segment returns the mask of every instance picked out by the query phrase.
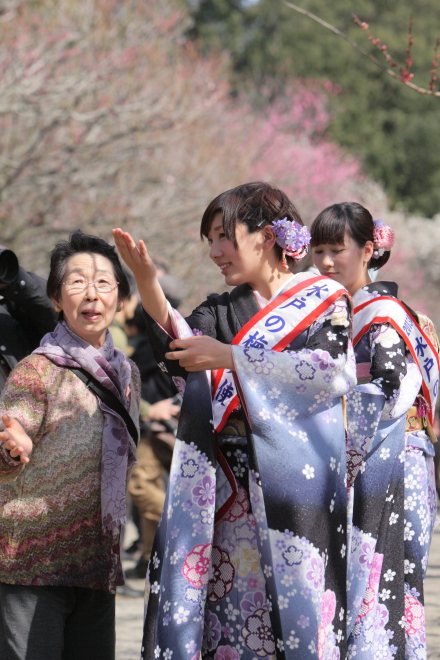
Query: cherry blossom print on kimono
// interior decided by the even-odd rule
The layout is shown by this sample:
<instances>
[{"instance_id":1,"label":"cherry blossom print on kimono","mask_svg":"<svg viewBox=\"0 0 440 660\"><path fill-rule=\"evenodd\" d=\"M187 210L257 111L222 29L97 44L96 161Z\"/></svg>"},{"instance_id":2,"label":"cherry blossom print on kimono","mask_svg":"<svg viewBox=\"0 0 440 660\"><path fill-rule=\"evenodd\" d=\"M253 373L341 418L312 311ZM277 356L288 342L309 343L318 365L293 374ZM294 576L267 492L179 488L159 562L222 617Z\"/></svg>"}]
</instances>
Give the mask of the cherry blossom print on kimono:
<instances>
[{"instance_id":1,"label":"cherry blossom print on kimono","mask_svg":"<svg viewBox=\"0 0 440 660\"><path fill-rule=\"evenodd\" d=\"M355 346L358 386L347 397L348 424L347 451L349 514L348 605L347 621L348 657L360 660L413 658L421 660L427 656L424 638L423 583L431 535L434 493L430 467L433 451L431 442L423 430L413 434L405 433L406 414L416 400L422 384L422 375L401 334L389 322L373 323ZM365 302L383 296L397 296L397 285L391 282L377 282L364 287L356 293L353 299L355 310ZM415 514L407 508L412 505L419 512ZM409 492L409 487L416 489L417 493ZM414 435L420 437L408 442Z\"/></svg>"},{"instance_id":2,"label":"cherry blossom print on kimono","mask_svg":"<svg viewBox=\"0 0 440 660\"><path fill-rule=\"evenodd\" d=\"M434 465L434 446L423 430L415 433L406 433L406 439L404 469L405 476L404 483L404 539L405 557L404 562L405 584L405 612L406 654L408 658L420 660L426 659L426 645L423 583L426 573L429 551L437 509L436 499Z\"/></svg>"},{"instance_id":3,"label":"cherry blossom print on kimono","mask_svg":"<svg viewBox=\"0 0 440 660\"><path fill-rule=\"evenodd\" d=\"M346 530L345 437L342 398L355 384L354 357L349 339L350 315L346 295L337 299L281 352L267 349L261 331L245 345L233 345L236 376L234 380L240 402L218 434L214 430L212 387L215 378L201 372L188 374L173 362L163 359L170 337L147 316L150 338L158 359L185 392L165 507L153 550L147 580L145 624L142 659L171 660L209 658L213 660L298 659L314 657L337 660L345 657L346 575L347 534ZM179 336L196 330L230 344L242 328L260 311L253 292L245 285L221 296L211 296L186 321L176 316L176 326Z\"/></svg>"}]
</instances>

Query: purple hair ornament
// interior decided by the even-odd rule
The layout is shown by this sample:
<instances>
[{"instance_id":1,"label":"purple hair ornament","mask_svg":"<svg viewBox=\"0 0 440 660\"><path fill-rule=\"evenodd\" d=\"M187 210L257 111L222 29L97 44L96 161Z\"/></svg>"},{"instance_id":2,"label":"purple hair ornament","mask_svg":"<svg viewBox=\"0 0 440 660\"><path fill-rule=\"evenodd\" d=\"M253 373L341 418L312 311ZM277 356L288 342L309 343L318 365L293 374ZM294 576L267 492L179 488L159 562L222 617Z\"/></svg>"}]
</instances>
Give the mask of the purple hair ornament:
<instances>
[{"instance_id":1,"label":"purple hair ornament","mask_svg":"<svg viewBox=\"0 0 440 660\"><path fill-rule=\"evenodd\" d=\"M290 221L286 217L272 223L271 228L276 236L275 241L283 249L283 254L293 258L298 261L302 259L307 253L309 244L311 239L311 235L306 226L301 225L294 221Z\"/></svg>"}]
</instances>

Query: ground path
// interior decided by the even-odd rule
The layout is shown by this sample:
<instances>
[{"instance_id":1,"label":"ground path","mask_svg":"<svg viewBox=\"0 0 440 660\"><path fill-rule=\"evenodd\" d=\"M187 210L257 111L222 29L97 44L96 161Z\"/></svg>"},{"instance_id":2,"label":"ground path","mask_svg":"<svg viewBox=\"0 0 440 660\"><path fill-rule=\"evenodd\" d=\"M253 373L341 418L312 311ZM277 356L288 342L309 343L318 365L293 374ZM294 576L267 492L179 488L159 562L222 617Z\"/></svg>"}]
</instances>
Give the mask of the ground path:
<instances>
[{"instance_id":1,"label":"ground path","mask_svg":"<svg viewBox=\"0 0 440 660\"><path fill-rule=\"evenodd\" d=\"M143 617L143 598L124 597L117 595L116 600L116 660L139 660L142 637ZM127 582L130 586L143 592L145 580L131 580ZM127 568L133 566L135 562L124 561L124 567Z\"/></svg>"},{"instance_id":2,"label":"ground path","mask_svg":"<svg viewBox=\"0 0 440 660\"><path fill-rule=\"evenodd\" d=\"M428 660L440 660L440 524L435 531L432 543L428 567L427 579L425 585L425 594L428 654Z\"/></svg>"},{"instance_id":3,"label":"ground path","mask_svg":"<svg viewBox=\"0 0 440 660\"><path fill-rule=\"evenodd\" d=\"M427 626L428 660L440 660L440 526L437 526L432 543L425 590L425 595ZM139 660L139 656L142 632L143 598L128 598L118 596L116 602L117 630L117 645L116 660ZM131 580L129 585L137 589L143 590L143 580ZM123 562L128 567L135 562Z\"/></svg>"}]
</instances>

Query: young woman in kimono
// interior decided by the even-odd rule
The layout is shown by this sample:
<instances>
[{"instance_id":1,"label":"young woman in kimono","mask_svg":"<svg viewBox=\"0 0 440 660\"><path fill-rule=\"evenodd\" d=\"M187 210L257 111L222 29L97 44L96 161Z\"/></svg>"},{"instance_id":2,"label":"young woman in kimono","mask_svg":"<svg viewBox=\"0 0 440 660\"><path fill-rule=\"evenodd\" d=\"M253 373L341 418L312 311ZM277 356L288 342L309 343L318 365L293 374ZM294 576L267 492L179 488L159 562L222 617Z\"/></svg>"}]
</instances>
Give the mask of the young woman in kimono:
<instances>
[{"instance_id":1,"label":"young woman in kimono","mask_svg":"<svg viewBox=\"0 0 440 660\"><path fill-rule=\"evenodd\" d=\"M433 462L434 449L432 427L438 384L438 342L432 323L424 315L414 312L398 300L398 284L387 281L371 281L368 269L378 269L388 261L395 233L380 220L374 220L366 208L354 203L334 204L321 212L315 220L311 230L315 264L321 273L344 285L353 296L354 316L353 341L356 355L358 386L347 398L348 433L347 466L349 488L349 534L347 622L348 656L357 660L390 659L423 660L426 656L423 599L423 585L436 508Z\"/></svg>"},{"instance_id":2,"label":"young woman in kimono","mask_svg":"<svg viewBox=\"0 0 440 660\"><path fill-rule=\"evenodd\" d=\"M293 275L289 268L306 253L310 235L285 193L266 183L251 183L223 193L211 202L201 220L201 236L208 238L210 259L219 267L227 285L236 287L229 293L211 295L185 320L168 306L156 279L154 266L142 241L137 246L126 232L113 230L121 255L135 275L147 316L150 338L161 367L170 373L184 396L166 503L153 550L147 581L149 590L142 655L147 660L189 660L209 657L214 660L295 659L314 657L336 660L345 657L346 547L345 431L341 398L355 385L355 363L350 341L350 311L346 289L330 279L305 273Z\"/></svg>"}]
</instances>

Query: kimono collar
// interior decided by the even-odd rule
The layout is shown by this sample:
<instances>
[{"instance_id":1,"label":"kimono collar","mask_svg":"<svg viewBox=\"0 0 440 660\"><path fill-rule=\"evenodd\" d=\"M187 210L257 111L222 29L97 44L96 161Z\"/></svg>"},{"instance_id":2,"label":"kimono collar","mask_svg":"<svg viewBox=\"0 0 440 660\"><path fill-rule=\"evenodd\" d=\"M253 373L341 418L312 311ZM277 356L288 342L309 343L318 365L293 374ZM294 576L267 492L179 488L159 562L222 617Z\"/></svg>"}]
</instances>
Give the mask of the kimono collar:
<instances>
[{"instance_id":1,"label":"kimono collar","mask_svg":"<svg viewBox=\"0 0 440 660\"><path fill-rule=\"evenodd\" d=\"M398 287L397 283L390 281L376 281L362 287L353 295L353 300L354 308L367 301L380 296L388 296L398 298Z\"/></svg>"},{"instance_id":2,"label":"kimono collar","mask_svg":"<svg viewBox=\"0 0 440 660\"><path fill-rule=\"evenodd\" d=\"M230 301L236 316L236 320L232 318L234 335L238 333L243 326L256 314L258 313L260 309L251 287L247 284L245 284L236 286L230 293Z\"/></svg>"}]
</instances>

